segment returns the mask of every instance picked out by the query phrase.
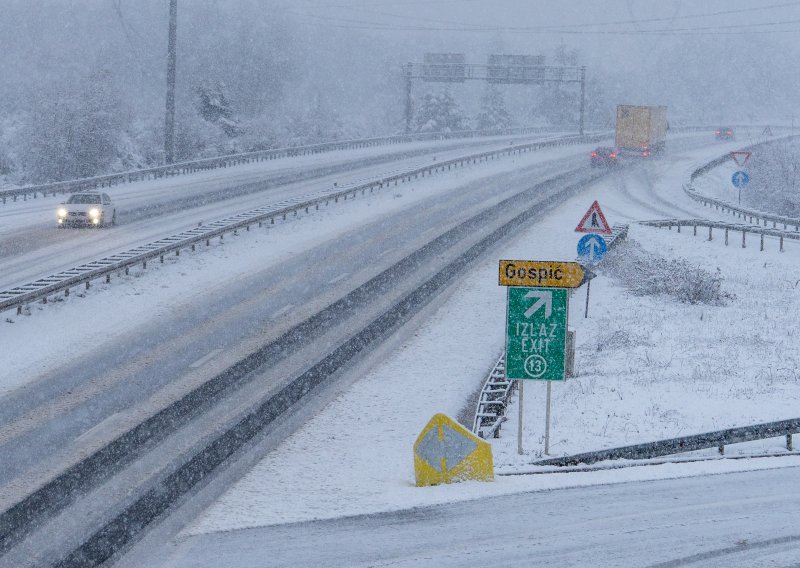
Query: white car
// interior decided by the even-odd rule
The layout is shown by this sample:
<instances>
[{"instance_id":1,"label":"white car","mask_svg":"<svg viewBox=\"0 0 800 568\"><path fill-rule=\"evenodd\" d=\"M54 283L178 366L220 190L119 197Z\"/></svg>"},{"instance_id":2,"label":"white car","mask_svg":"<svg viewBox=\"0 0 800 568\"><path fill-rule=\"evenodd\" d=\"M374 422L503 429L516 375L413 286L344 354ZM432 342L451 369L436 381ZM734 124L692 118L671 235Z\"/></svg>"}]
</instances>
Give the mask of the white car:
<instances>
[{"instance_id":1,"label":"white car","mask_svg":"<svg viewBox=\"0 0 800 568\"><path fill-rule=\"evenodd\" d=\"M73 193L67 201L61 204L57 211L57 222L59 227L84 225L97 227L112 226L116 224L116 210L109 196L105 193L93 192Z\"/></svg>"}]
</instances>

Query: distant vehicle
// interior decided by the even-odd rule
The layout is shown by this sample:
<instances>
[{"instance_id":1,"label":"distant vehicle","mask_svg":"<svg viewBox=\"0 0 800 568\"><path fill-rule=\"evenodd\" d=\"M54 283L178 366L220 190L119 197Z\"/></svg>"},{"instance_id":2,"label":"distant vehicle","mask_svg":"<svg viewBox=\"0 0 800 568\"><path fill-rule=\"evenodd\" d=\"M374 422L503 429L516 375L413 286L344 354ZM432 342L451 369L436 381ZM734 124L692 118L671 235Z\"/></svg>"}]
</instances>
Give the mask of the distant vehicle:
<instances>
[{"instance_id":1,"label":"distant vehicle","mask_svg":"<svg viewBox=\"0 0 800 568\"><path fill-rule=\"evenodd\" d=\"M599 147L592 151L590 161L592 167L611 167L620 165L619 157L619 153L617 149L613 147Z\"/></svg>"},{"instance_id":2,"label":"distant vehicle","mask_svg":"<svg viewBox=\"0 0 800 568\"><path fill-rule=\"evenodd\" d=\"M715 134L716 140L735 140L735 136L732 128L728 127L720 127L715 130Z\"/></svg>"},{"instance_id":3,"label":"distant vehicle","mask_svg":"<svg viewBox=\"0 0 800 568\"><path fill-rule=\"evenodd\" d=\"M57 210L57 222L59 227L74 226L85 226L102 227L116 225L116 210L109 196L105 193L93 192L73 193L67 201L61 204Z\"/></svg>"},{"instance_id":4,"label":"distant vehicle","mask_svg":"<svg viewBox=\"0 0 800 568\"><path fill-rule=\"evenodd\" d=\"M661 106L647 106L617 105L615 144L621 154L645 157L662 152L665 147L666 134L668 127L666 116L667 107Z\"/></svg>"}]
</instances>

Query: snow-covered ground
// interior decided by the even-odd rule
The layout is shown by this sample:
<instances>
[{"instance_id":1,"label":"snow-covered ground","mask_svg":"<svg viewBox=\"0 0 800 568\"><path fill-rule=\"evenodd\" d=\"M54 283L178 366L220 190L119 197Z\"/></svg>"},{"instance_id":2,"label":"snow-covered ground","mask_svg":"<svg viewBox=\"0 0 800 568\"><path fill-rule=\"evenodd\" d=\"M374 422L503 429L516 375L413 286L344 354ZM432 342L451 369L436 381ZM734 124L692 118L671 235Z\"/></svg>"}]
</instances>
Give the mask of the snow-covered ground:
<instances>
[{"instance_id":1,"label":"snow-covered ground","mask_svg":"<svg viewBox=\"0 0 800 568\"><path fill-rule=\"evenodd\" d=\"M689 169L735 147L725 144L636 167L600 182L500 248L451 290L448 301L382 364L373 369L258 464L184 532L194 534L407 508L493 495L580 485L696 475L755 468L798 467L797 457L715 461L585 473L500 477L493 483L468 483L420 489L413 486L412 442L427 421L437 411L456 416L481 383L503 348L505 290L497 285L498 258L572 259L578 237L572 230L593 199L598 199L612 223L668 216L703 215L703 211L682 194L681 185ZM796 343L800 247L791 244L782 255L775 245L760 253L757 247L725 246L722 241L633 225L628 239L648 255L669 259L680 258L722 277L723 304L682 304L672 297L633 296L623 283L603 274L593 281L589 318L583 319L584 288L575 292L570 308L570 327L577 332L576 377L554 385L551 454L560 455L797 416L795 401L800 394L800 351ZM516 405L511 407L500 438L492 441L497 472L517 472L543 453L544 383L528 382L525 391L523 456L516 455ZM757 449L781 451L781 439L759 442Z\"/></svg>"}]
</instances>

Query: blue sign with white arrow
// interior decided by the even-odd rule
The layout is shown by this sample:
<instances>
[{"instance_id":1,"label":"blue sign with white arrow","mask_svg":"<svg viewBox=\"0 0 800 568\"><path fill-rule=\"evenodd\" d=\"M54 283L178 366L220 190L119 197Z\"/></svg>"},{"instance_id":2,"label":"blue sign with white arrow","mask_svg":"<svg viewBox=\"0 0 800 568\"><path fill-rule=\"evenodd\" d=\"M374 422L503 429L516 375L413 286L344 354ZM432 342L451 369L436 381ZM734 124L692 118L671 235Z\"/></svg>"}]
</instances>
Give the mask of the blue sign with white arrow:
<instances>
[{"instance_id":1,"label":"blue sign with white arrow","mask_svg":"<svg viewBox=\"0 0 800 568\"><path fill-rule=\"evenodd\" d=\"M736 188L740 188L745 187L749 183L750 179L749 175L744 171L739 170L733 174L731 179L732 183Z\"/></svg>"},{"instance_id":2,"label":"blue sign with white arrow","mask_svg":"<svg viewBox=\"0 0 800 568\"><path fill-rule=\"evenodd\" d=\"M577 245L577 253L579 258L589 264L597 264L603 258L607 251L607 245L605 240L601 235L595 234L588 234L580 239Z\"/></svg>"}]
</instances>

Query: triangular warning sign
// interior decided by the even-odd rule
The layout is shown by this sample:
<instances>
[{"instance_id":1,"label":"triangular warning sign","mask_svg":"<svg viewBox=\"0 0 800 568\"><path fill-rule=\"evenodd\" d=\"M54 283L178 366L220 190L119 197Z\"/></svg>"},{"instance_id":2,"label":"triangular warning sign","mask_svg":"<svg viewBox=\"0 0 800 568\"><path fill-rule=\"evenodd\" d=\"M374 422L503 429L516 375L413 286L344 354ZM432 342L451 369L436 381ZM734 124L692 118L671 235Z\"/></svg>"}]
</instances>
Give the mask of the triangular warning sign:
<instances>
[{"instance_id":1,"label":"triangular warning sign","mask_svg":"<svg viewBox=\"0 0 800 568\"><path fill-rule=\"evenodd\" d=\"M752 154L752 152L740 151L731 151L730 154L735 163L739 166L744 166Z\"/></svg>"},{"instance_id":2,"label":"triangular warning sign","mask_svg":"<svg viewBox=\"0 0 800 568\"><path fill-rule=\"evenodd\" d=\"M587 212L581 220L575 230L576 232L589 233L594 233L608 235L612 233L611 228L606 219L596 199Z\"/></svg>"},{"instance_id":3,"label":"triangular warning sign","mask_svg":"<svg viewBox=\"0 0 800 568\"><path fill-rule=\"evenodd\" d=\"M762 132L762 136L773 136L771 129L772 128L768 125L767 125Z\"/></svg>"}]
</instances>

